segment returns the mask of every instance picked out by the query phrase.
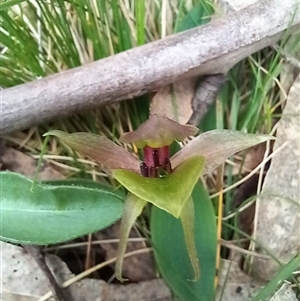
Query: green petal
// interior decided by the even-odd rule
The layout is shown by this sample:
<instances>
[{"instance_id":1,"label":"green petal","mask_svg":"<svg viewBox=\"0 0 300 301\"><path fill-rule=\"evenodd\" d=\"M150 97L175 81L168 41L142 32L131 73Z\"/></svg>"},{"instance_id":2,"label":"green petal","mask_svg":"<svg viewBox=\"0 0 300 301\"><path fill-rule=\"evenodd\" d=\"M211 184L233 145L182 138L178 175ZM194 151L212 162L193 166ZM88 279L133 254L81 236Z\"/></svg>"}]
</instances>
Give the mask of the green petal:
<instances>
[{"instance_id":1,"label":"green petal","mask_svg":"<svg viewBox=\"0 0 300 301\"><path fill-rule=\"evenodd\" d=\"M200 277L200 273L199 262L198 258L195 244L194 229L194 207L192 198L190 197L184 206L181 213L180 218L180 219L183 229L186 245L189 256L194 272L194 277L191 281L197 281Z\"/></svg>"},{"instance_id":2,"label":"green petal","mask_svg":"<svg viewBox=\"0 0 300 301\"><path fill-rule=\"evenodd\" d=\"M238 131L226 130L213 130L204 133L196 137L172 157L170 161L174 168L186 160L197 155L205 157L206 162L203 170L203 174L207 174L211 172L228 158L238 152L263 142L273 139L275 138L269 135L251 134L243 133Z\"/></svg>"},{"instance_id":3,"label":"green petal","mask_svg":"<svg viewBox=\"0 0 300 301\"><path fill-rule=\"evenodd\" d=\"M190 125L182 125L166 117L154 114L150 116L148 120L141 124L137 130L123 134L120 138L120 141L127 143L134 143L137 147L142 148L147 145L151 147L156 148L162 147L166 145L169 145L175 140L183 141L186 137L194 135L198 132L198 128L194 126Z\"/></svg>"},{"instance_id":4,"label":"green petal","mask_svg":"<svg viewBox=\"0 0 300 301\"><path fill-rule=\"evenodd\" d=\"M118 247L117 258L115 270L116 276L117 279L122 282L127 279L122 278L122 268L124 256L126 250L126 246L130 231L136 219L141 213L143 208L147 202L143 200L132 194L128 194L127 199L126 197L124 209L121 221L120 232L120 239Z\"/></svg>"},{"instance_id":5,"label":"green petal","mask_svg":"<svg viewBox=\"0 0 300 301\"><path fill-rule=\"evenodd\" d=\"M139 167L140 161L135 157L124 149L113 142L104 136L83 132L74 133L70 134L57 130L53 130L43 135L46 136L55 136L59 138L63 143L72 149L85 156L91 159L96 161L98 165L102 166L110 170L113 169L123 169L130 170L137 173L140 173L140 169Z\"/></svg>"},{"instance_id":6,"label":"green petal","mask_svg":"<svg viewBox=\"0 0 300 301\"><path fill-rule=\"evenodd\" d=\"M147 178L125 170L114 170L113 175L121 184L131 192L140 198L149 202L173 215L174 217L179 218L183 207L191 194L194 187L200 175L205 163L204 157L196 156L184 162L179 166L175 170L172 174L169 174L162 178Z\"/></svg>"}]
</instances>

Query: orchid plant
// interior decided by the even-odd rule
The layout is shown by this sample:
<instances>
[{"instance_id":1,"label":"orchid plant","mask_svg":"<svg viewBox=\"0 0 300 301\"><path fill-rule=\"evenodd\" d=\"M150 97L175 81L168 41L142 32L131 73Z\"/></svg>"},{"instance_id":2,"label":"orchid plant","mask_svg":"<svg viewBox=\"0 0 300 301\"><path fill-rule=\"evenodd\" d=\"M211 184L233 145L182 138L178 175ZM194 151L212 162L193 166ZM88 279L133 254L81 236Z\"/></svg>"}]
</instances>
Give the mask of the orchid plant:
<instances>
[{"instance_id":1,"label":"orchid plant","mask_svg":"<svg viewBox=\"0 0 300 301\"><path fill-rule=\"evenodd\" d=\"M168 118L158 115L153 115L136 130L123 134L119 140L124 143L130 143L143 150L143 161L105 137L89 133L76 133L70 134L56 130L44 134L58 137L64 144L83 155L94 160L128 190L121 222L120 239L116 267L116 277L121 281L125 280L122 276L122 264L131 227L148 202L169 213L181 221L187 249L194 272L193 281L199 280L200 271L194 239L194 209L191 194L200 176L210 173L227 158L237 152L270 139L268 135L245 134L237 131L223 130L213 130L202 134L193 139L178 152L170 158L170 145L175 140L182 142L186 137L193 136L199 131L197 127L190 125L182 125Z\"/></svg>"}]
</instances>

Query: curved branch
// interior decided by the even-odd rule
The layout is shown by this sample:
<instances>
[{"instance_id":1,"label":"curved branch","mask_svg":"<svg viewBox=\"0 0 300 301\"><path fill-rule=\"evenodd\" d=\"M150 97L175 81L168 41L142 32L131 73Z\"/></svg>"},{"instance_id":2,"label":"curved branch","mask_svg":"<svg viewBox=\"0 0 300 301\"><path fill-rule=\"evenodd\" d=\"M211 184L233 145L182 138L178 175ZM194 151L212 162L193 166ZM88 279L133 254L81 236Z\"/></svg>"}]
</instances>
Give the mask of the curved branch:
<instances>
[{"instance_id":1,"label":"curved branch","mask_svg":"<svg viewBox=\"0 0 300 301\"><path fill-rule=\"evenodd\" d=\"M157 90L159 87L184 78L205 74L222 73L227 72L234 64L253 53L275 42L281 38L285 30L295 31L300 25L299 0L263 0L256 3L240 11L231 13L224 17L216 19L206 25L171 36L92 63L34 81L10 88L2 90L2 113L0 125L0 134L26 128L44 122L63 117L107 104L141 95L149 91Z\"/></svg>"}]
</instances>

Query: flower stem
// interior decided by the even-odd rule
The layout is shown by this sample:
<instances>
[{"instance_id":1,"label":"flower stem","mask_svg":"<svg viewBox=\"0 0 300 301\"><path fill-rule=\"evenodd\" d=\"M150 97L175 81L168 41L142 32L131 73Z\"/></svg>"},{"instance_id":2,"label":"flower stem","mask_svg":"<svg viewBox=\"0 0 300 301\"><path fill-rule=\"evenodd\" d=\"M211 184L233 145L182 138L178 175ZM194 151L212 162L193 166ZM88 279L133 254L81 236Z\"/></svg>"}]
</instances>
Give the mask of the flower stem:
<instances>
[{"instance_id":1,"label":"flower stem","mask_svg":"<svg viewBox=\"0 0 300 301\"><path fill-rule=\"evenodd\" d=\"M121 221L120 232L120 240L118 248L116 265L115 268L116 278L122 282L128 280L122 277L122 270L124 255L126 250L126 246L130 231L136 219L141 213L143 209L147 202L130 193L129 193L126 199L123 213Z\"/></svg>"}]
</instances>

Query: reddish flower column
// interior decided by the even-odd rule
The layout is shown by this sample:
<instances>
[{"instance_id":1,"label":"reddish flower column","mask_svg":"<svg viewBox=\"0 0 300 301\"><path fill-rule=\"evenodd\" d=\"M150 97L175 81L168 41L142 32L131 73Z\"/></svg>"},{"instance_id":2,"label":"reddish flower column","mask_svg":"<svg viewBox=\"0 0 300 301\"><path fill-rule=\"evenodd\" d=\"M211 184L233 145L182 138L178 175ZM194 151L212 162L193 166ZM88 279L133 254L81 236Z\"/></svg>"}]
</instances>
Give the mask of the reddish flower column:
<instances>
[{"instance_id":1,"label":"reddish flower column","mask_svg":"<svg viewBox=\"0 0 300 301\"><path fill-rule=\"evenodd\" d=\"M144 161L140 164L141 172L142 176L147 177L161 177L167 174L172 172L171 164L170 161L169 146L167 145L160 148L154 148L147 146L146 145L143 149L144 155Z\"/></svg>"}]
</instances>

